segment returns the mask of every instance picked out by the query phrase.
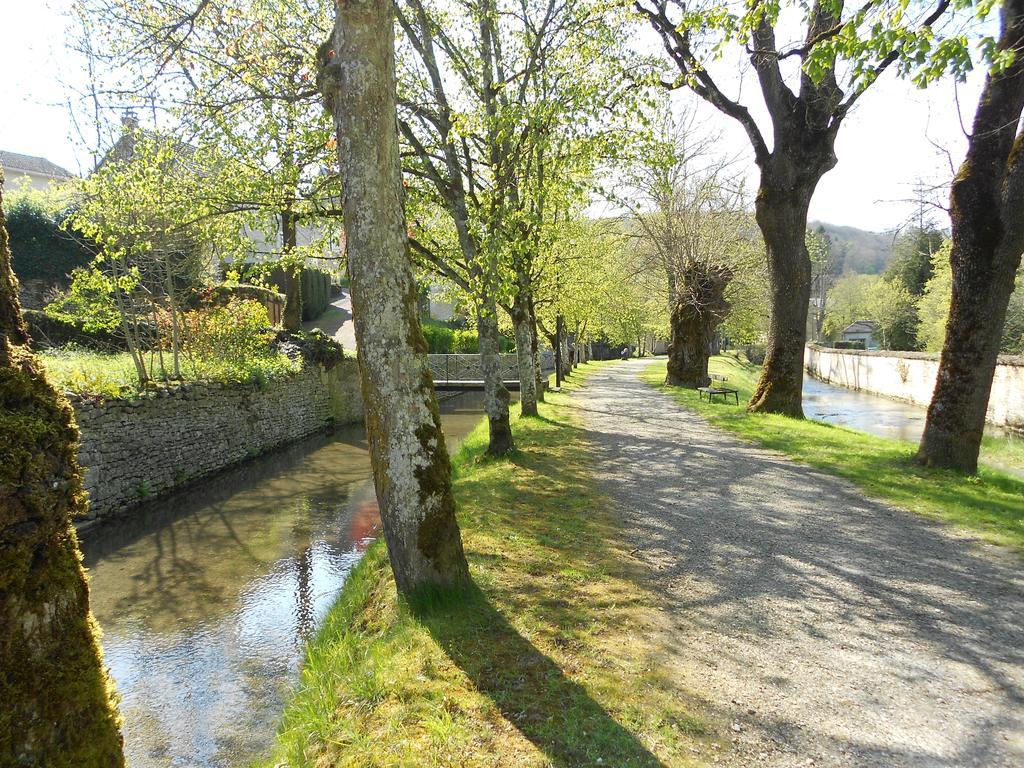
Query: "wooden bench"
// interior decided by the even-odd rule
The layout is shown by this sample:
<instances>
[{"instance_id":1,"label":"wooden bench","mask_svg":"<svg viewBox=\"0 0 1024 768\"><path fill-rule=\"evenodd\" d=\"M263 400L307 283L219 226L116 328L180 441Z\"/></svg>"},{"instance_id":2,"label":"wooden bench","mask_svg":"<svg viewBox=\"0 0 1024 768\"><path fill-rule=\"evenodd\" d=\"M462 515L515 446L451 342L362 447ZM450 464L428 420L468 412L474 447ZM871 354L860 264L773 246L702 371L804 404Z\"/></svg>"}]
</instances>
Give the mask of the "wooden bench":
<instances>
[{"instance_id":1,"label":"wooden bench","mask_svg":"<svg viewBox=\"0 0 1024 768\"><path fill-rule=\"evenodd\" d=\"M725 376L711 373L710 377L711 381L709 386L699 387L699 398L703 399L706 394L709 402L713 402L714 395L721 395L725 403L731 394L735 399L737 405L739 405L738 396L738 390L724 385L729 379Z\"/></svg>"}]
</instances>

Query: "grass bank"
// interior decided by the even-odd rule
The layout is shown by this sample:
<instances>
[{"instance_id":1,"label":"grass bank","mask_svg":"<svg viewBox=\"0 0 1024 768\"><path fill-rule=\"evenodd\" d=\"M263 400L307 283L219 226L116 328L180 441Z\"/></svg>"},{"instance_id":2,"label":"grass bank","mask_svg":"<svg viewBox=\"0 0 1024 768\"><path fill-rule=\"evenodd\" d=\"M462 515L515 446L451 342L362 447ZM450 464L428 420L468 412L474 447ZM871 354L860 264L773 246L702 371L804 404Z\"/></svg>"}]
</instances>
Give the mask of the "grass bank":
<instances>
[{"instance_id":1,"label":"grass bank","mask_svg":"<svg viewBox=\"0 0 1024 768\"><path fill-rule=\"evenodd\" d=\"M75 348L42 350L38 355L44 366L49 380L60 390L99 395L107 397L119 397L136 393L140 390L139 379L132 359L128 352L104 353Z\"/></svg>"},{"instance_id":2,"label":"grass bank","mask_svg":"<svg viewBox=\"0 0 1024 768\"><path fill-rule=\"evenodd\" d=\"M550 394L539 418L513 421L518 450L506 460L485 460L486 431L483 425L468 437L453 460L460 523L475 588L469 593L412 610L396 598L384 548L376 543L357 567L309 647L300 685L285 713L270 765L321 766L686 766L714 747L707 727L664 668L658 640L662 627L656 596L644 588L607 503L595 488L583 435L562 406L569 394ZM573 376L572 389L596 364Z\"/></svg>"},{"instance_id":3,"label":"grass bank","mask_svg":"<svg viewBox=\"0 0 1024 768\"><path fill-rule=\"evenodd\" d=\"M158 363L153 366L158 379L146 385L141 384L132 356L127 352L104 353L77 347L42 349L38 354L49 379L59 390L108 398L131 397L149 388L172 382L170 371L161 371ZM189 381L218 381L224 383L248 382L262 386L268 381L288 376L296 372L297 366L284 355L273 354L228 364L215 361L195 361L183 355L180 364L182 376ZM156 353L146 352L147 365L157 360Z\"/></svg>"},{"instance_id":4,"label":"grass bank","mask_svg":"<svg viewBox=\"0 0 1024 768\"><path fill-rule=\"evenodd\" d=\"M912 511L954 524L993 542L1009 545L1024 553L1024 480L983 465L976 477L966 477L957 473L921 467L913 461L917 446L910 442L888 439L834 425L767 414L748 414L745 409L760 369L725 355L711 359L710 371L728 376L730 384L740 390L740 405L701 402L696 391L664 387L665 360L655 362L642 373L647 383L668 393L681 404L704 415L713 424L766 447L783 452L804 463L855 482L865 493ZM1012 441L986 440L986 457L1010 463L1020 460L1020 448Z\"/></svg>"}]
</instances>

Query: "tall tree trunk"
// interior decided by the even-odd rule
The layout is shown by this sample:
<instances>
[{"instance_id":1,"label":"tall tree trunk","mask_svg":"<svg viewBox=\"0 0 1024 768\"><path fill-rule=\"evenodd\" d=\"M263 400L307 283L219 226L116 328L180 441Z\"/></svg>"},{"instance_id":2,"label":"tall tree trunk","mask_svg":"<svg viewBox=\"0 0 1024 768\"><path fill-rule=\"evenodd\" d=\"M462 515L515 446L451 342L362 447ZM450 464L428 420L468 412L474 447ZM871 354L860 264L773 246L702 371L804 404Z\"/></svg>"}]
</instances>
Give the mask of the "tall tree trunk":
<instances>
[{"instance_id":1,"label":"tall tree trunk","mask_svg":"<svg viewBox=\"0 0 1024 768\"><path fill-rule=\"evenodd\" d=\"M539 345L539 334L534 301L531 295L529 303L531 342L531 351L533 358L534 371L536 377L535 394L537 402L544 402L546 385L545 381L546 377L543 373L542 363Z\"/></svg>"},{"instance_id":2,"label":"tall tree trunk","mask_svg":"<svg viewBox=\"0 0 1024 768\"><path fill-rule=\"evenodd\" d=\"M557 357L556 350L557 334L551 331L543 322L540 318L537 318L536 329L537 327L538 334L543 334L551 348L555 364L557 368ZM549 383L554 384L548 377Z\"/></svg>"},{"instance_id":3,"label":"tall tree trunk","mask_svg":"<svg viewBox=\"0 0 1024 768\"><path fill-rule=\"evenodd\" d=\"M175 380L181 380L180 362L181 340L177 301L172 268L169 259L165 257L164 263L165 291L166 291L172 331L172 375Z\"/></svg>"},{"instance_id":4,"label":"tall tree trunk","mask_svg":"<svg viewBox=\"0 0 1024 768\"><path fill-rule=\"evenodd\" d=\"M514 446L509 419L509 409L510 395L503 382L500 352L500 339L497 316L497 307L492 294L482 297L478 297L477 306L478 337L481 363L484 378L484 408L488 418L489 430L489 442L487 454L493 456L501 456L512 450Z\"/></svg>"},{"instance_id":5,"label":"tall tree trunk","mask_svg":"<svg viewBox=\"0 0 1024 768\"><path fill-rule=\"evenodd\" d=\"M537 404L537 372L534 362L532 320L529 310L528 297L519 291L514 299L512 317L515 334L520 387L520 412L522 416L534 416L538 415Z\"/></svg>"},{"instance_id":6,"label":"tall tree trunk","mask_svg":"<svg viewBox=\"0 0 1024 768\"><path fill-rule=\"evenodd\" d=\"M543 360L541 358L541 334L537 327L537 316L531 308L529 315L529 342L530 350L534 356L534 373L537 374L537 402L544 402L544 392L547 387L547 381L548 377L544 374Z\"/></svg>"},{"instance_id":7,"label":"tall tree trunk","mask_svg":"<svg viewBox=\"0 0 1024 768\"><path fill-rule=\"evenodd\" d=\"M20 312L16 279L12 272L0 192L0 671L0 766L124 766L118 714L111 698L112 686L102 662L72 518L84 512L87 504L76 457L78 434L70 404L47 383L38 360L30 353L28 335Z\"/></svg>"},{"instance_id":8,"label":"tall tree trunk","mask_svg":"<svg viewBox=\"0 0 1024 768\"><path fill-rule=\"evenodd\" d=\"M702 322L690 309L678 302L671 315L671 336L668 353L666 384L693 389L707 385L709 381L708 368L708 339Z\"/></svg>"},{"instance_id":9,"label":"tall tree trunk","mask_svg":"<svg viewBox=\"0 0 1024 768\"><path fill-rule=\"evenodd\" d=\"M669 54L696 93L725 114L739 122L749 138L761 174L756 203L756 217L766 245L770 274L771 314L766 358L759 381L747 409L802 417L802 371L812 268L805 243L808 205L819 180L837 163L833 145L841 124L863 89L845 95L838 85L834 57L819 59L817 76L813 78L805 71L801 72L799 88L795 93L784 78L782 63L786 56L776 44L776 34L766 13L751 30L748 51L771 123L771 149L749 109L725 96L693 51L689 28L668 17L668 3L652 3L650 8L641 0L634 4L658 31ZM805 39L808 51L840 25L843 3L814 2L810 5ZM686 3L673 3L682 10Z\"/></svg>"},{"instance_id":10,"label":"tall tree trunk","mask_svg":"<svg viewBox=\"0 0 1024 768\"><path fill-rule=\"evenodd\" d=\"M291 264L291 257L297 246L297 220L294 212L286 209L281 212L281 217L285 289L285 297L286 301L283 314L283 327L289 331L300 331L302 322L302 291L301 287L302 269L302 264Z\"/></svg>"},{"instance_id":11,"label":"tall tree trunk","mask_svg":"<svg viewBox=\"0 0 1024 768\"><path fill-rule=\"evenodd\" d=\"M952 292L950 310L935 388L917 458L925 464L975 473L1006 311L1024 245L1024 137L1017 135L1024 99L1024 0L1009 0L1002 8L1002 31L998 49L1017 51L1012 65L987 77L976 113L966 157L951 187L952 254Z\"/></svg>"},{"instance_id":12,"label":"tall tree trunk","mask_svg":"<svg viewBox=\"0 0 1024 768\"><path fill-rule=\"evenodd\" d=\"M668 354L666 384L691 388L706 386L709 382L708 361L716 330L729 314L729 304L725 298L725 291L733 275L728 267L691 262L685 265L678 280L677 299L671 313L671 335Z\"/></svg>"},{"instance_id":13,"label":"tall tree trunk","mask_svg":"<svg viewBox=\"0 0 1024 768\"><path fill-rule=\"evenodd\" d=\"M778 413L803 419L802 400L803 360L811 286L812 267L806 244L806 230L809 203L814 190L824 171L815 175L810 162L798 172L790 161L772 159L768 167L762 168L760 188L756 200L756 218L765 242L768 262L771 311L766 355L760 378L748 406L751 411ZM828 153L834 166L834 156L829 148Z\"/></svg>"},{"instance_id":14,"label":"tall tree trunk","mask_svg":"<svg viewBox=\"0 0 1024 768\"><path fill-rule=\"evenodd\" d=\"M382 524L397 588L405 595L423 588L468 584L469 576L455 514L448 457L417 309L417 287L414 281L404 211L397 130L392 12L390 0L350 0L339 4L332 38L319 49L319 84L336 129L343 186L343 211L359 363L365 405L367 433Z\"/></svg>"}]
</instances>

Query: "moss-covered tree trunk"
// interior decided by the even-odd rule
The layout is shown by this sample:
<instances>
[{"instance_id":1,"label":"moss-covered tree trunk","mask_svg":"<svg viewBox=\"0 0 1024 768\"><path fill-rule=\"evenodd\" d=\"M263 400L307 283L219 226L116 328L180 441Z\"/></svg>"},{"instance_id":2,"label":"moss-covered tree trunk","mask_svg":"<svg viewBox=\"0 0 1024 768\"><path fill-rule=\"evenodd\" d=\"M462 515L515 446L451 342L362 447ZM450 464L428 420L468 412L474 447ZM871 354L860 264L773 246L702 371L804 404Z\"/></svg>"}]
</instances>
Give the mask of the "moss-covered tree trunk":
<instances>
[{"instance_id":1,"label":"moss-covered tree trunk","mask_svg":"<svg viewBox=\"0 0 1024 768\"><path fill-rule=\"evenodd\" d=\"M725 291L732 277L732 270L720 265L691 262L686 264L676 282L677 297L671 312L666 384L691 388L706 386L709 381L708 364L712 343L717 329L729 314L729 304L725 298Z\"/></svg>"},{"instance_id":2,"label":"moss-covered tree trunk","mask_svg":"<svg viewBox=\"0 0 1024 768\"><path fill-rule=\"evenodd\" d=\"M967 154L951 188L952 247L951 251L952 297L936 384L918 454L921 463L975 473L1006 311L1024 246L1024 136L1017 134L1024 101L1024 0L1009 0L1003 7L999 49L1016 51L1012 65L988 77L977 108Z\"/></svg>"},{"instance_id":3,"label":"moss-covered tree trunk","mask_svg":"<svg viewBox=\"0 0 1024 768\"><path fill-rule=\"evenodd\" d=\"M546 377L543 373L539 342L539 333L536 315L536 309L532 296L529 303L530 318L531 348L533 358L534 370L536 378L535 395L537 402L544 402L545 384Z\"/></svg>"},{"instance_id":4,"label":"moss-covered tree trunk","mask_svg":"<svg viewBox=\"0 0 1024 768\"><path fill-rule=\"evenodd\" d=\"M510 392L504 387L500 354L500 339L497 315L497 307L493 296L488 295L478 299L477 314L477 328L482 371L484 379L484 409L488 417L489 439L487 454L493 456L501 456L512 450L514 446L509 417Z\"/></svg>"},{"instance_id":5,"label":"moss-covered tree trunk","mask_svg":"<svg viewBox=\"0 0 1024 768\"><path fill-rule=\"evenodd\" d=\"M817 174L812 171L815 164L832 166L834 158L829 147L824 157L801 167L786 159L770 159L761 172L761 182L756 202L756 218L765 242L768 265L771 310L766 355L759 380L748 406L749 410L776 413L803 418L802 401L803 360L810 295L812 266L806 244L806 232L809 202L816 186L824 172ZM803 150L808 159L814 155L810 150Z\"/></svg>"},{"instance_id":6,"label":"moss-covered tree trunk","mask_svg":"<svg viewBox=\"0 0 1024 768\"><path fill-rule=\"evenodd\" d=\"M292 263L293 254L297 246L297 221L295 213L287 209L281 212L282 240L282 254L284 282L285 304L282 320L283 327L289 331L300 331L302 322L302 263Z\"/></svg>"},{"instance_id":7,"label":"moss-covered tree trunk","mask_svg":"<svg viewBox=\"0 0 1024 768\"><path fill-rule=\"evenodd\" d=\"M83 511L87 503L76 458L77 431L70 405L47 383L38 360L31 353L17 297L17 284L12 271L0 193L0 765L60 768L124 765L118 715L112 699L112 686L103 666L72 518Z\"/></svg>"},{"instance_id":8,"label":"moss-covered tree trunk","mask_svg":"<svg viewBox=\"0 0 1024 768\"><path fill-rule=\"evenodd\" d=\"M520 291L514 299L512 317L515 335L520 389L520 411L522 416L534 416L538 415L537 402L537 385L538 375L536 370L533 346L532 318L530 314L528 297Z\"/></svg>"},{"instance_id":9,"label":"moss-covered tree trunk","mask_svg":"<svg viewBox=\"0 0 1024 768\"><path fill-rule=\"evenodd\" d=\"M351 281L351 292L367 429L379 507L392 568L399 591L406 595L425 588L468 584L469 577L456 518L450 476L450 466L417 310L418 290L414 280L405 219L397 133L392 6L389 0L349 0L338 4L334 34L320 49L320 87L336 128L343 189L343 212Z\"/></svg>"}]
</instances>

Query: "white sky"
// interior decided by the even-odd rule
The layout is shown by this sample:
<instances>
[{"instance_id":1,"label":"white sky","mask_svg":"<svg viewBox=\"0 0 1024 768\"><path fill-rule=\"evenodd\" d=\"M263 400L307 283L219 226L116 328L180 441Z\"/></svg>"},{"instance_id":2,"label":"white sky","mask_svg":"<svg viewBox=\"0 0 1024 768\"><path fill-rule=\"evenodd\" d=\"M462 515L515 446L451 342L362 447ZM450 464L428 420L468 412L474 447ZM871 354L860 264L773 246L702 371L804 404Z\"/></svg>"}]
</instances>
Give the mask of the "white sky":
<instances>
[{"instance_id":1,"label":"white sky","mask_svg":"<svg viewBox=\"0 0 1024 768\"><path fill-rule=\"evenodd\" d=\"M888 229L900 225L914 209L907 201L918 178L934 184L950 179L949 159L928 140L949 151L955 165L960 163L966 144L957 110L953 83L945 82L922 92L890 75L871 88L840 130L837 150L839 165L822 180L811 206L811 219L875 230ZM68 38L64 13L71 0L0 0L4 6L3 42L0 46L0 149L42 156L77 173L91 168L90 150L95 141L83 140L70 115L68 86L81 88L87 77L80 59L66 49ZM722 134L724 153L731 156L740 152L754 174L746 137L736 124L705 106L700 114ZM961 110L968 128L980 87L980 75L959 88ZM743 102L754 102L755 89L747 85Z\"/></svg>"}]
</instances>

